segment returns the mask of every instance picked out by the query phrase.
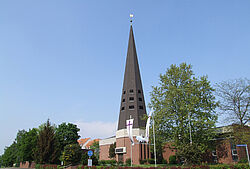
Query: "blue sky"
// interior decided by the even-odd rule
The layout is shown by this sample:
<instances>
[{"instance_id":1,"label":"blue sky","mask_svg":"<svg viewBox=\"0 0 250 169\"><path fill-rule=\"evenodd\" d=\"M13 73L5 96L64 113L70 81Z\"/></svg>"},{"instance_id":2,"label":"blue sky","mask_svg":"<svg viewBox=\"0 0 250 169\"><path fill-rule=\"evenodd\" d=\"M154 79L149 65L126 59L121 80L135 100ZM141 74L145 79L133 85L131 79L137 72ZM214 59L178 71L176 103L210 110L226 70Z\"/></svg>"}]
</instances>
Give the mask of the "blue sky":
<instances>
[{"instance_id":1,"label":"blue sky","mask_svg":"<svg viewBox=\"0 0 250 169\"><path fill-rule=\"evenodd\" d=\"M147 105L150 99L151 86L157 85L160 73L164 73L171 64L178 64L185 62L193 65L193 69L196 76L207 75L212 84L225 80L243 77L249 78L250 72L249 66L250 60L250 0L149 0L129 0L125 1L111 0L86 0L56 0L52 1L48 0L0 0L0 154L2 154L5 146L9 146L13 141L18 130L37 127L49 118L54 123L71 122L79 125L82 137L106 137L112 135L116 128L119 110L129 31L129 14L134 13L134 32L145 96Z\"/></svg>"}]
</instances>

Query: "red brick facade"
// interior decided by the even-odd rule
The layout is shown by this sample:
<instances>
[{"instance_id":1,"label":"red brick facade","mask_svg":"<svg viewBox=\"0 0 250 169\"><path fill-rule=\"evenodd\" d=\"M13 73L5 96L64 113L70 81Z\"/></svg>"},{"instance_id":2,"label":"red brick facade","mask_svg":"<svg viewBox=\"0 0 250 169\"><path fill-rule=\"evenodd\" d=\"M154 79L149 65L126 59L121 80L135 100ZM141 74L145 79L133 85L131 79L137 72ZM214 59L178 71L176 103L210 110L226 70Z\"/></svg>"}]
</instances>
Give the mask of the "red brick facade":
<instances>
[{"instance_id":1,"label":"red brick facade","mask_svg":"<svg viewBox=\"0 0 250 169\"><path fill-rule=\"evenodd\" d=\"M223 139L225 140L217 140L216 143L216 151L213 152L215 153L209 152L207 153L205 157L205 158L208 163L216 163L233 164L238 162L239 160L248 158L247 157L246 152L246 148L244 147L235 147L237 146L232 143L232 140L228 139ZM170 143L166 143L164 147L163 156L163 158L169 162L169 158L171 155L175 155L176 150L170 147ZM249 154L250 154L249 148L248 150Z\"/></svg>"},{"instance_id":2,"label":"red brick facade","mask_svg":"<svg viewBox=\"0 0 250 169\"><path fill-rule=\"evenodd\" d=\"M149 147L147 144L143 144L138 142L134 136L134 139L135 143L132 147L132 154L133 164L140 164L140 160L144 160L150 158L150 154ZM120 138L116 139L116 147L126 147L126 153L120 154L116 154L116 160L119 161L123 161L125 163L127 159L131 159L131 142L129 138L127 137L122 137L124 138Z\"/></svg>"},{"instance_id":3,"label":"red brick facade","mask_svg":"<svg viewBox=\"0 0 250 169\"><path fill-rule=\"evenodd\" d=\"M132 147L132 154L133 164L140 164L140 160L144 160L150 158L150 149L148 144L143 144L138 142L134 136L134 138L135 143ZM131 159L131 142L129 138L127 137L123 137L119 138L116 138L116 146L117 148L126 147L126 152L122 153L117 153L116 156L116 161L121 161L124 163L125 163L127 159ZM109 157L109 149L110 145L106 144L104 145L100 145L100 160L111 160Z\"/></svg>"},{"instance_id":4,"label":"red brick facade","mask_svg":"<svg viewBox=\"0 0 250 169\"><path fill-rule=\"evenodd\" d=\"M111 158L109 158L109 151L110 145L101 145L100 148L99 155L99 159L102 160L111 160Z\"/></svg>"}]
</instances>

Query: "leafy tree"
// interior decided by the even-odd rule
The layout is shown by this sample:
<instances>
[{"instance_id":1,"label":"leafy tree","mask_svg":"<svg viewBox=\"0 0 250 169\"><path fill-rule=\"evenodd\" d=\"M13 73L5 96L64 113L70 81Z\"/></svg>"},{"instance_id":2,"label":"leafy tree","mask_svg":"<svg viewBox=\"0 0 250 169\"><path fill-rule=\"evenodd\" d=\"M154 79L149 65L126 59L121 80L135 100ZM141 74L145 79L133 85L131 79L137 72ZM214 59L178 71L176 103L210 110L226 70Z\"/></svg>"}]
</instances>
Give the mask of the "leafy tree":
<instances>
[{"instance_id":1,"label":"leafy tree","mask_svg":"<svg viewBox=\"0 0 250 169\"><path fill-rule=\"evenodd\" d=\"M27 131L23 130L19 130L17 133L15 140L16 143L22 142L20 141L22 140L24 135L25 135Z\"/></svg>"},{"instance_id":2,"label":"leafy tree","mask_svg":"<svg viewBox=\"0 0 250 169\"><path fill-rule=\"evenodd\" d=\"M52 164L59 163L59 161L60 151L58 142L55 136L55 129L50 123L48 119L47 122L47 123L39 133L38 137L37 144L34 154L34 158L36 162L36 163L43 164L47 163L48 164Z\"/></svg>"},{"instance_id":3,"label":"leafy tree","mask_svg":"<svg viewBox=\"0 0 250 169\"><path fill-rule=\"evenodd\" d=\"M34 129L31 129L27 132L23 130L18 132L16 140L17 140L18 154L18 159L20 159L20 161L34 161L34 158L33 153L35 149L37 144L37 140L38 134L37 129L33 128Z\"/></svg>"},{"instance_id":4,"label":"leafy tree","mask_svg":"<svg viewBox=\"0 0 250 169\"><path fill-rule=\"evenodd\" d=\"M16 154L17 157L15 162L18 163L19 163L24 160L22 160L23 158L22 159L23 152L21 150L21 148L20 148L22 144L21 143L24 137L27 132L28 131L23 130L19 130L17 133L15 140L16 146L17 151Z\"/></svg>"},{"instance_id":5,"label":"leafy tree","mask_svg":"<svg viewBox=\"0 0 250 169\"><path fill-rule=\"evenodd\" d=\"M94 150L94 153L97 159L99 160L99 141L94 141L94 142L90 147L90 149Z\"/></svg>"},{"instance_id":6,"label":"leafy tree","mask_svg":"<svg viewBox=\"0 0 250 169\"><path fill-rule=\"evenodd\" d=\"M74 165L79 164L81 160L82 154L81 148L79 144L69 144L64 147L64 150L62 154L61 159L64 163L64 165L70 165L68 164Z\"/></svg>"},{"instance_id":7,"label":"leafy tree","mask_svg":"<svg viewBox=\"0 0 250 169\"><path fill-rule=\"evenodd\" d=\"M63 123L59 125L57 129L56 127L56 136L60 144L60 150L63 151L64 147L67 145L72 144L76 144L78 139L79 139L80 135L79 137L78 133L80 130L80 129L76 127L78 126L70 123L66 124L67 123Z\"/></svg>"},{"instance_id":8,"label":"leafy tree","mask_svg":"<svg viewBox=\"0 0 250 169\"><path fill-rule=\"evenodd\" d=\"M159 86L153 87L153 91L151 93L151 100L150 107L154 108L154 113L157 147L158 156L162 156L159 152L161 153L164 142L172 142L174 147L178 150L177 154L181 155L187 163L195 163L199 162L191 159L197 158L198 160L202 153L209 148L209 141L213 138L215 133L214 130L215 124L217 117L215 110L217 106L213 93L214 89L210 85L210 83L205 76L198 78L195 77L190 65L183 63L179 65L181 66L171 65L165 74L161 74ZM186 145L192 144L197 146L188 145L198 152L193 154L194 158L190 158L188 151L193 151ZM181 151L186 153L181 153Z\"/></svg>"},{"instance_id":9,"label":"leafy tree","mask_svg":"<svg viewBox=\"0 0 250 169\"><path fill-rule=\"evenodd\" d=\"M0 168L4 167L3 166L3 162L2 155L0 155Z\"/></svg>"},{"instance_id":10,"label":"leafy tree","mask_svg":"<svg viewBox=\"0 0 250 169\"><path fill-rule=\"evenodd\" d=\"M221 115L222 114L226 115L227 119L225 120L232 122L234 122L243 126L248 122L250 121L250 114L249 110L250 100L250 80L248 79L237 79L233 80L223 81L217 84L216 85L216 94L218 97L220 102L219 107L221 111Z\"/></svg>"},{"instance_id":11,"label":"leafy tree","mask_svg":"<svg viewBox=\"0 0 250 169\"><path fill-rule=\"evenodd\" d=\"M12 167L15 162L16 164L17 156L17 146L16 142L13 142L10 146L5 148L4 153L1 157L1 165L5 166L6 167Z\"/></svg>"},{"instance_id":12,"label":"leafy tree","mask_svg":"<svg viewBox=\"0 0 250 169\"><path fill-rule=\"evenodd\" d=\"M206 152L206 149L204 149L203 145L193 142L195 143L189 144L191 143L185 143L180 146L177 147L179 147L177 152L176 154L178 159L182 162L190 164L197 164L201 163L202 160L203 162L203 156Z\"/></svg>"},{"instance_id":13,"label":"leafy tree","mask_svg":"<svg viewBox=\"0 0 250 169\"><path fill-rule=\"evenodd\" d=\"M35 129L33 129L28 132L24 130L19 130L16 137L14 142L12 143L10 147L6 147L4 153L0 162L2 162L2 165L9 166L13 166L14 162L15 163L19 164L21 161L33 161L33 150L35 147L36 146L37 132Z\"/></svg>"},{"instance_id":14,"label":"leafy tree","mask_svg":"<svg viewBox=\"0 0 250 169\"><path fill-rule=\"evenodd\" d=\"M109 158L112 158L110 159L114 158L115 158L116 153L115 155L116 142L114 142L114 143L110 145L109 150Z\"/></svg>"}]
</instances>

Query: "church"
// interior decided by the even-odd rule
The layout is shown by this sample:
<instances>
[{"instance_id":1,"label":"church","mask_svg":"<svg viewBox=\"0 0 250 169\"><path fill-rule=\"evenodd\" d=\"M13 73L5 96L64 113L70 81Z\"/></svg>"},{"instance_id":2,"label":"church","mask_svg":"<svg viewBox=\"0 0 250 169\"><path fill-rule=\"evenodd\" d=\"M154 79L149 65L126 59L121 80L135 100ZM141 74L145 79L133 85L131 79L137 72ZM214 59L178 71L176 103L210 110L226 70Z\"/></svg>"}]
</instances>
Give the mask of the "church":
<instances>
[{"instance_id":1,"label":"church","mask_svg":"<svg viewBox=\"0 0 250 169\"><path fill-rule=\"evenodd\" d=\"M116 161L125 163L127 159L132 159L132 164L139 164L140 160L150 159L150 149L149 145L145 143L141 143L136 140L136 136L145 136L146 118L142 118L147 114L146 109L141 79L138 61L135 43L132 24L132 20L131 22L126 61L126 65L125 69L121 99L119 115L118 128L115 136L109 138L103 139L99 141L100 149L100 160L110 160L109 155L109 149L110 145L116 143L116 150L115 148L116 158L115 156ZM132 147L128 132L127 131L126 120L129 120L130 118L134 119L133 124L132 134L133 136L134 144Z\"/></svg>"}]
</instances>

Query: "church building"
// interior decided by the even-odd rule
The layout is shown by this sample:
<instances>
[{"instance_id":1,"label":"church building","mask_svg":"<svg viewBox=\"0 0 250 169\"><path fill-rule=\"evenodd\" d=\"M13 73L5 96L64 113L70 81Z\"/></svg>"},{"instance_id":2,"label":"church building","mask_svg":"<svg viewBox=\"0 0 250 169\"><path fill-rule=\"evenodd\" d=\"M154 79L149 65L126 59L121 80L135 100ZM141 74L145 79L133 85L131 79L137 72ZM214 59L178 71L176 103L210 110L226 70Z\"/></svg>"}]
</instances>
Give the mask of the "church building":
<instances>
[{"instance_id":1,"label":"church building","mask_svg":"<svg viewBox=\"0 0 250 169\"><path fill-rule=\"evenodd\" d=\"M141 79L138 61L135 43L132 24L131 23L130 29L128 46L127 53L126 64L121 99L119 115L118 128L116 132L116 136L100 140L99 142L100 148L100 160L110 160L109 155L109 148L111 144L116 143L116 150L115 148L116 155L115 160L121 162L125 163L127 159L131 159L131 153L132 155L132 164L139 164L140 160L144 160L150 158L149 144L141 143L136 140L136 136L145 136L146 119L142 117L146 116L146 109ZM135 145L131 146L131 142L127 131L126 120L129 120L130 118L134 119L132 132L133 134L134 144ZM132 146L132 152L130 151Z\"/></svg>"}]
</instances>

